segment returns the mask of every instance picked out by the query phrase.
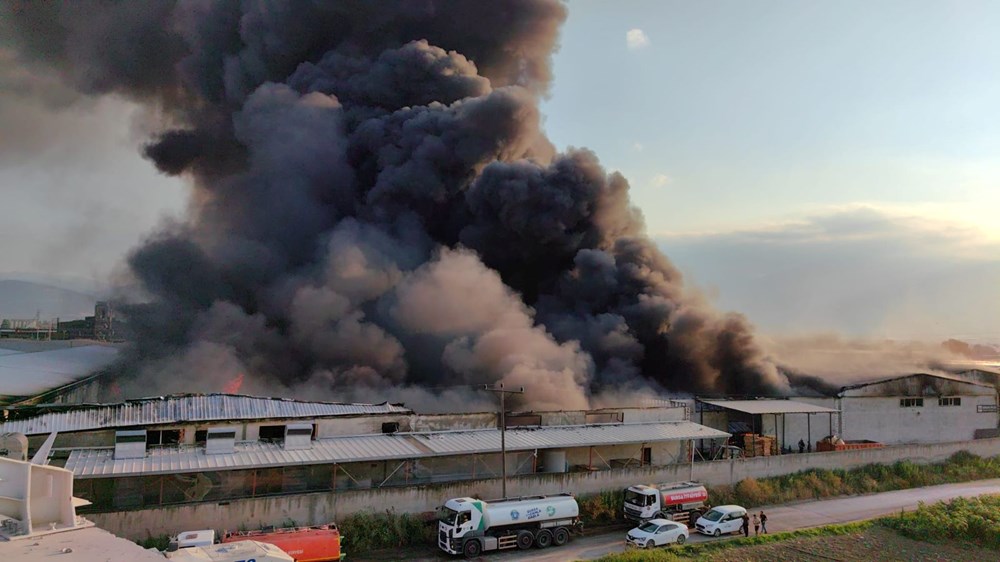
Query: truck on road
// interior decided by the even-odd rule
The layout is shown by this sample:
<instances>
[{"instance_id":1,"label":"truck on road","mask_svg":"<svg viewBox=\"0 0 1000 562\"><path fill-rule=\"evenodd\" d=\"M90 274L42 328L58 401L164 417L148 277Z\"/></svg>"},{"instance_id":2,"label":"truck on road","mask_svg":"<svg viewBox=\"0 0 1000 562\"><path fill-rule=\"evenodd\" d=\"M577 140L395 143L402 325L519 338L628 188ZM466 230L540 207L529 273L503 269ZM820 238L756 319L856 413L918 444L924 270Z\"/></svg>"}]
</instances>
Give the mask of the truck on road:
<instances>
[{"instance_id":1,"label":"truck on road","mask_svg":"<svg viewBox=\"0 0 1000 562\"><path fill-rule=\"evenodd\" d=\"M569 494L538 496L486 501L468 497L450 499L441 507L438 528L438 547L449 554L462 554L469 558L477 557L483 552L505 549L545 548L549 546L560 546L568 542L571 534L582 532L582 524L579 517L579 507L574 497Z\"/></svg>"},{"instance_id":2,"label":"truck on road","mask_svg":"<svg viewBox=\"0 0 1000 562\"><path fill-rule=\"evenodd\" d=\"M697 520L705 509L708 493L704 485L697 482L688 481L651 485L632 485L624 491L624 515L626 519L637 521L646 521L654 518L689 523Z\"/></svg>"}]
</instances>

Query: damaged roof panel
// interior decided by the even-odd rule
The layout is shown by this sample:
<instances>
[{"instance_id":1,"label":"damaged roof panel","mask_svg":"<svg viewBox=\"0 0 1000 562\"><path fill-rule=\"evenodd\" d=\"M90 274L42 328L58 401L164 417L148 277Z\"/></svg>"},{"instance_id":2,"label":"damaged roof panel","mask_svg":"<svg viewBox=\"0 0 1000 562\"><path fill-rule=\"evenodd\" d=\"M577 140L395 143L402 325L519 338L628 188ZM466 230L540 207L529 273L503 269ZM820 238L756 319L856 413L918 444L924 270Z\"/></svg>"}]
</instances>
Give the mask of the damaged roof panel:
<instances>
[{"instance_id":1,"label":"damaged roof panel","mask_svg":"<svg viewBox=\"0 0 1000 562\"><path fill-rule=\"evenodd\" d=\"M761 399L759 400L699 400L700 402L721 408L732 410L755 415L760 414L812 413L837 413L839 410L808 403L782 399Z\"/></svg>"},{"instance_id":2,"label":"damaged roof panel","mask_svg":"<svg viewBox=\"0 0 1000 562\"><path fill-rule=\"evenodd\" d=\"M391 404L352 404L321 402L310 402L279 398L269 398L227 394L190 394L138 399L112 404L52 405L12 408L7 411L7 420L0 425L0 432L18 432L27 435L46 434L54 431L65 432L223 420L227 421L300 418L397 413L413 413L407 408Z\"/></svg>"},{"instance_id":3,"label":"damaged roof panel","mask_svg":"<svg viewBox=\"0 0 1000 562\"><path fill-rule=\"evenodd\" d=\"M920 373L913 374L846 386L842 387L839 394L841 397L848 396L877 396L881 397L894 396L939 396L978 395L987 396L996 394L996 390L994 386L959 377L940 374Z\"/></svg>"}]
</instances>

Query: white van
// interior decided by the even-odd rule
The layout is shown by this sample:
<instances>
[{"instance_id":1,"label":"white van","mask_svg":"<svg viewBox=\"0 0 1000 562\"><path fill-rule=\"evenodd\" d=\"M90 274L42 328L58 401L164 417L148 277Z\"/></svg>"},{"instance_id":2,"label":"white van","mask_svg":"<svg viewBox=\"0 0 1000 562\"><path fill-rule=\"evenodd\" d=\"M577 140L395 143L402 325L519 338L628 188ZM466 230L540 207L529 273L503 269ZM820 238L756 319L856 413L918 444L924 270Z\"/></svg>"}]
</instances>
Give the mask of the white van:
<instances>
[{"instance_id":1,"label":"white van","mask_svg":"<svg viewBox=\"0 0 1000 562\"><path fill-rule=\"evenodd\" d=\"M703 534L717 537L727 533L741 532L743 522L742 518L747 512L743 507L735 505L725 505L715 507L703 514L697 521L695 526L698 532Z\"/></svg>"}]
</instances>

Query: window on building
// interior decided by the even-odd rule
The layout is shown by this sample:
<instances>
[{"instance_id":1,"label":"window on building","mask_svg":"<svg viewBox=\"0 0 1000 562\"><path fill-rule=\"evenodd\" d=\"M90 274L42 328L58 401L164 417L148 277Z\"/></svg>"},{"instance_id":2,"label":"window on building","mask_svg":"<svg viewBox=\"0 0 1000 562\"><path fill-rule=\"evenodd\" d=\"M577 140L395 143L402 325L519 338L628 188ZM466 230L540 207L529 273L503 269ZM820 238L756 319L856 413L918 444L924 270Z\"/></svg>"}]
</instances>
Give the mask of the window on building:
<instances>
[{"instance_id":1,"label":"window on building","mask_svg":"<svg viewBox=\"0 0 1000 562\"><path fill-rule=\"evenodd\" d=\"M940 397L938 402L940 406L961 406L961 397Z\"/></svg>"},{"instance_id":2,"label":"window on building","mask_svg":"<svg viewBox=\"0 0 1000 562\"><path fill-rule=\"evenodd\" d=\"M198 445L205 446L207 439L207 429L200 429L195 431L195 444Z\"/></svg>"},{"instance_id":3,"label":"window on building","mask_svg":"<svg viewBox=\"0 0 1000 562\"><path fill-rule=\"evenodd\" d=\"M146 441L147 445L155 446L160 445L177 445L180 441L180 430L176 429L168 430L147 430L147 434Z\"/></svg>"},{"instance_id":4,"label":"window on building","mask_svg":"<svg viewBox=\"0 0 1000 562\"><path fill-rule=\"evenodd\" d=\"M259 427L259 438L261 441L282 442L285 436L285 425L269 425Z\"/></svg>"},{"instance_id":5,"label":"window on building","mask_svg":"<svg viewBox=\"0 0 1000 562\"><path fill-rule=\"evenodd\" d=\"M642 465L652 465L652 456L650 447L643 447L642 450Z\"/></svg>"},{"instance_id":6,"label":"window on building","mask_svg":"<svg viewBox=\"0 0 1000 562\"><path fill-rule=\"evenodd\" d=\"M923 407L923 398L901 398L900 401L900 407Z\"/></svg>"}]
</instances>

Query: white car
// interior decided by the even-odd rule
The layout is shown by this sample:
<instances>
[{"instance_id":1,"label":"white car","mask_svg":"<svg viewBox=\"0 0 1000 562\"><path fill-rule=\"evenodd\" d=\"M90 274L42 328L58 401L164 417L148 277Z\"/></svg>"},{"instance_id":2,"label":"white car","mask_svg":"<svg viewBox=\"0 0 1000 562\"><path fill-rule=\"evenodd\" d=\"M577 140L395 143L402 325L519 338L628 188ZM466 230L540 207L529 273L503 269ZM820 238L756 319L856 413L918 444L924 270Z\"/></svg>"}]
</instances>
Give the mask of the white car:
<instances>
[{"instance_id":1,"label":"white car","mask_svg":"<svg viewBox=\"0 0 1000 562\"><path fill-rule=\"evenodd\" d=\"M648 548L675 543L683 544L688 540L689 532L684 524L664 519L652 519L629 531L626 537L626 545L642 548Z\"/></svg>"},{"instance_id":2,"label":"white car","mask_svg":"<svg viewBox=\"0 0 1000 562\"><path fill-rule=\"evenodd\" d=\"M718 537L724 534L739 532L742 530L743 517L747 512L745 508L735 505L724 505L715 507L704 513L696 522L695 528L702 534Z\"/></svg>"}]
</instances>

